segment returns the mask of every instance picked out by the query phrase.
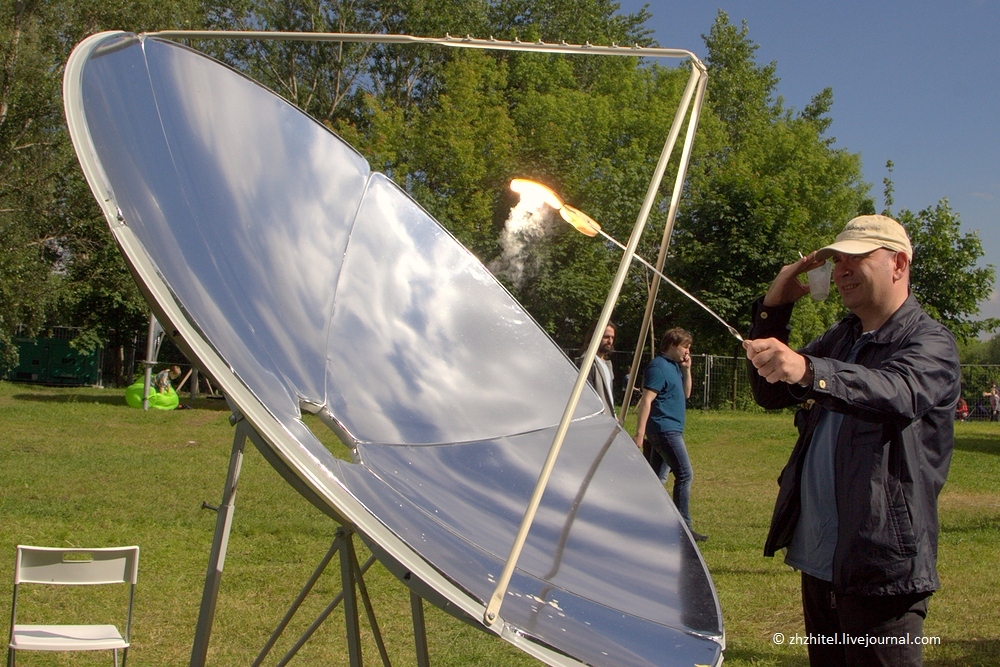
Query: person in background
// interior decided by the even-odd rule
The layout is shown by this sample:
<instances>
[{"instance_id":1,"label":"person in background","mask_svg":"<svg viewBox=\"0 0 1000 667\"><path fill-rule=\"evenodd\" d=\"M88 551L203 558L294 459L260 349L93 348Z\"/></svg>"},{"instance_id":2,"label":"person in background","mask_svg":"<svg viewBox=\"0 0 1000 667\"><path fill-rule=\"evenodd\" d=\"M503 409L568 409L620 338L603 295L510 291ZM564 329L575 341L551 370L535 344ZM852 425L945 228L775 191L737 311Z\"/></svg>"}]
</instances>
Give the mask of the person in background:
<instances>
[{"instance_id":1,"label":"person in background","mask_svg":"<svg viewBox=\"0 0 1000 667\"><path fill-rule=\"evenodd\" d=\"M613 417L615 416L614 384L614 372L611 357L613 351L617 328L613 322L609 322L605 329L589 378L591 383L604 403L606 413ZM594 332L595 324L590 327L579 355L575 361L578 367L580 366Z\"/></svg>"},{"instance_id":2,"label":"person in background","mask_svg":"<svg viewBox=\"0 0 1000 667\"><path fill-rule=\"evenodd\" d=\"M960 421L965 421L969 414L969 408L967 403L964 398L960 396L956 408L956 419Z\"/></svg>"},{"instance_id":3,"label":"person in background","mask_svg":"<svg viewBox=\"0 0 1000 667\"><path fill-rule=\"evenodd\" d=\"M690 348L693 340L691 334L682 328L672 328L665 332L660 344L660 354L655 357L646 368L643 379L643 387L637 410L637 428L634 440L641 451L645 439L649 440L652 447L662 458L666 467L664 476L670 472L674 474L673 501L690 530L692 525L690 509L690 494L693 477L693 471L683 438L686 410L686 400L690 396L692 387ZM692 531L692 536L697 541L704 541L708 536Z\"/></svg>"},{"instance_id":4,"label":"person in background","mask_svg":"<svg viewBox=\"0 0 1000 667\"><path fill-rule=\"evenodd\" d=\"M997 421L1000 414L1000 391L998 391L996 382L992 382L991 387L989 391L983 392L983 396L989 398L990 412L990 421Z\"/></svg>"},{"instance_id":5,"label":"person in background","mask_svg":"<svg viewBox=\"0 0 1000 667\"><path fill-rule=\"evenodd\" d=\"M172 381L177 379L181 374L181 369L175 365L156 374L153 380L153 386L158 393L163 393L169 389Z\"/></svg>"},{"instance_id":6,"label":"person in background","mask_svg":"<svg viewBox=\"0 0 1000 667\"><path fill-rule=\"evenodd\" d=\"M765 296L752 305L753 324L745 345L755 400L768 410L800 405L794 420L800 435L779 480L779 491L764 551L766 557L786 548L785 562L800 571L806 633L815 637L850 637L863 643L809 643L810 665L878 665L913 666L922 664L921 644L904 639L921 637L930 595L940 586L936 565L939 526L936 501L947 477L954 444L954 419L961 388L957 346L950 331L925 313L908 288L913 250L903 226L889 217L872 215L853 218L832 244L782 268ZM829 258L834 258L833 280L850 315L796 352L787 346L793 304L810 291L799 278Z\"/></svg>"}]
</instances>

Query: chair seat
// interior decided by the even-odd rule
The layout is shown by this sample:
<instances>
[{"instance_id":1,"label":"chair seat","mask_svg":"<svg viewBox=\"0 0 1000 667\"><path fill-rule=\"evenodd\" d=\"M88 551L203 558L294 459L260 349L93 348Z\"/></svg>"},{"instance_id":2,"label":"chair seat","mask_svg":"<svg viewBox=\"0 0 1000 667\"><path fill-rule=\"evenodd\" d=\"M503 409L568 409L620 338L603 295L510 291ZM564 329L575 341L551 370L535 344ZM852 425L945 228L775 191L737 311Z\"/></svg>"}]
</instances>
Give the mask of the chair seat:
<instances>
[{"instance_id":1,"label":"chair seat","mask_svg":"<svg viewBox=\"0 0 1000 667\"><path fill-rule=\"evenodd\" d=\"M9 647L16 650L59 651L97 650L123 649L129 646L115 625L15 625L13 637Z\"/></svg>"}]
</instances>

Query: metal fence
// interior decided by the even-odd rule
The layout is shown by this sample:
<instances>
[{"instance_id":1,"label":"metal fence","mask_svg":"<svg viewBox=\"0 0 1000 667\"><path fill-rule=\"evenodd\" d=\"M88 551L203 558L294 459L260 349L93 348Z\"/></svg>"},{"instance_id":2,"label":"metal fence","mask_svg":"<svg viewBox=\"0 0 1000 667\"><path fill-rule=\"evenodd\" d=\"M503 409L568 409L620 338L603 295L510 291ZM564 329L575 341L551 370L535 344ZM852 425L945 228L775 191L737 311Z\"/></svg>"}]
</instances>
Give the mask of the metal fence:
<instances>
[{"instance_id":1,"label":"metal fence","mask_svg":"<svg viewBox=\"0 0 1000 667\"><path fill-rule=\"evenodd\" d=\"M964 421L986 421L992 418L990 400L987 395L993 382L1000 385L1000 365L961 365L963 393L970 412Z\"/></svg>"},{"instance_id":2,"label":"metal fence","mask_svg":"<svg viewBox=\"0 0 1000 667\"><path fill-rule=\"evenodd\" d=\"M715 355L692 355L692 393L687 406L694 409L755 409L756 405L753 399L748 381L746 360L743 356L737 358ZM616 395L622 395L627 382L627 373L632 360L631 353L619 352L613 353L613 362L616 374ZM641 380L637 384L636 394L641 388ZM638 396L633 396L632 405L636 403ZM639 372L643 372L645 361Z\"/></svg>"},{"instance_id":3,"label":"metal fence","mask_svg":"<svg viewBox=\"0 0 1000 667\"><path fill-rule=\"evenodd\" d=\"M759 409L753 399L749 384L747 363L745 357L704 355L692 355L692 393L687 406L692 409L725 409L748 410ZM985 421L991 418L990 400L987 395L993 382L1000 385L1000 365L980 365L962 364L961 368L963 395L969 407L969 414L965 421ZM624 391L626 374L631 361L631 353L615 352L613 361L616 371L616 382L619 395ZM637 398L633 398L633 406Z\"/></svg>"},{"instance_id":4,"label":"metal fence","mask_svg":"<svg viewBox=\"0 0 1000 667\"><path fill-rule=\"evenodd\" d=\"M692 355L692 393L689 403L690 407L704 409L746 409L756 407L750 388L746 358L742 356L738 358L712 355Z\"/></svg>"}]
</instances>

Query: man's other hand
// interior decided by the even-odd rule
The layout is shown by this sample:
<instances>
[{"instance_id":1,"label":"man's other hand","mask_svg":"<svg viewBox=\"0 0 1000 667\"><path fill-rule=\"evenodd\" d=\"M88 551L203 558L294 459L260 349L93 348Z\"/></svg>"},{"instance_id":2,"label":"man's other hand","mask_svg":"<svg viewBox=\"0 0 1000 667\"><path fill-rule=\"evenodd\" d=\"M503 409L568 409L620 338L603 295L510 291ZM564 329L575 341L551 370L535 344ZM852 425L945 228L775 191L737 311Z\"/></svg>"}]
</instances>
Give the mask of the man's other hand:
<instances>
[{"instance_id":1,"label":"man's other hand","mask_svg":"<svg viewBox=\"0 0 1000 667\"><path fill-rule=\"evenodd\" d=\"M795 302L810 292L808 284L801 282L798 277L813 269L821 267L826 260L817 260L815 251L791 264L783 266L764 297L763 305L767 307L774 307L789 304Z\"/></svg>"}]
</instances>

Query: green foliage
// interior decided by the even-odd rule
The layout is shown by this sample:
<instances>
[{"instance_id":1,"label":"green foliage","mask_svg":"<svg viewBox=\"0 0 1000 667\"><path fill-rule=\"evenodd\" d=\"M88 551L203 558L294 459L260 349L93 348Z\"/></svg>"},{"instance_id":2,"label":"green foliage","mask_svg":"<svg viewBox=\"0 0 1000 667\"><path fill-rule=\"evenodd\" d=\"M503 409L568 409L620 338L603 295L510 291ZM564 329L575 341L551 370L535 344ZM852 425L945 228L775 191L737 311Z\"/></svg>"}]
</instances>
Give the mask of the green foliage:
<instances>
[{"instance_id":1,"label":"green foliage","mask_svg":"<svg viewBox=\"0 0 1000 667\"><path fill-rule=\"evenodd\" d=\"M413 82L402 95L398 86L375 87L359 96L358 113L338 119L331 125L406 189L484 262L491 263L500 253L498 239L509 210L516 200L506 189L510 178L525 175L553 186L567 201L596 217L614 236L629 234L686 78L684 71L638 68L634 59L601 59L518 53L447 52L433 58L424 52L405 78ZM535 269L522 281L507 284L542 325L565 345L574 346L602 305L618 259L617 252L558 225L556 232L539 240L530 249ZM571 3L496 3L487 13L487 33L529 39L562 39L599 42L641 40L643 18L614 16L610 3L580 1ZM375 60L374 70L381 78L387 70L385 53ZM568 15L574 16L572 32L562 29ZM433 83L424 81L429 70L434 70Z\"/></svg>"},{"instance_id":2,"label":"green foliage","mask_svg":"<svg viewBox=\"0 0 1000 667\"><path fill-rule=\"evenodd\" d=\"M460 52L442 68L439 85L441 89L435 104L411 122L406 145L409 160L407 186L415 198L448 227L455 236L480 257L488 257L495 252L497 232L492 223L498 193L504 191L513 165L513 149L516 144L516 130L507 110L503 94L506 81L506 65L482 52Z\"/></svg>"},{"instance_id":3,"label":"green foliage","mask_svg":"<svg viewBox=\"0 0 1000 667\"><path fill-rule=\"evenodd\" d=\"M702 133L700 151L691 168L686 201L682 203L673 242L674 256L666 268L688 289L740 330L749 328L749 304L765 291L782 266L826 243L858 210L870 205L858 155L832 148L832 139L825 136L833 99L831 89L822 90L799 115L784 111L773 93L777 83L775 63L762 67L753 62L757 46L750 41L746 24L738 31L721 11L707 39L709 68L708 109L715 126L710 133ZM675 322L693 331L699 351L726 354L732 341L725 329L694 305L673 294L664 293L659 308L664 327ZM797 307L793 344L804 341L823 331L844 312L836 298L824 303L808 302Z\"/></svg>"},{"instance_id":4,"label":"green foliage","mask_svg":"<svg viewBox=\"0 0 1000 667\"><path fill-rule=\"evenodd\" d=\"M53 324L84 327L73 344L85 350L110 339L111 331L140 326L146 311L79 169L66 132L61 96L62 69L72 47L88 34L105 29L142 30L193 25L195 0L121 2L52 1L0 2L0 348L4 363L13 363L13 348L5 344L16 330L32 336L43 326Z\"/></svg>"},{"instance_id":5,"label":"green foliage","mask_svg":"<svg viewBox=\"0 0 1000 667\"><path fill-rule=\"evenodd\" d=\"M59 278L51 272L61 255L50 211L55 204L58 176L68 165L58 137L52 137L52 128L60 125L59 77L51 72L55 61L47 44L50 38L44 29L53 19L49 5L38 1L0 4L0 170L0 356L0 366L16 364L16 349L11 344L11 338L20 326L29 336L44 325L56 298Z\"/></svg>"},{"instance_id":6,"label":"green foliage","mask_svg":"<svg viewBox=\"0 0 1000 667\"><path fill-rule=\"evenodd\" d=\"M360 44L282 41L224 40L207 42L199 46L216 57L243 71L319 120L329 122L349 111L358 80L366 75L365 59L369 57L373 46ZM323 0L275 3L264 0L206 0L204 4L206 27L220 30L249 30L258 29L296 32L377 32L380 27L376 2L330 2Z\"/></svg>"},{"instance_id":7,"label":"green foliage","mask_svg":"<svg viewBox=\"0 0 1000 667\"><path fill-rule=\"evenodd\" d=\"M654 67L638 69L622 60L583 87L567 59L520 54L511 65L513 116L518 128L521 174L549 184L569 203L592 215L611 236L623 240L630 234L687 77L684 71ZM581 236L559 222L561 233L536 249L550 259L533 280L515 288L515 293L562 345L577 346L584 331L599 312L620 258L620 251L609 244ZM624 330L633 336L639 325L629 319L641 316L646 290L638 271L623 295L623 303L642 303L637 308L619 307L619 318L625 320ZM652 227L662 226L667 200L660 193L654 208Z\"/></svg>"},{"instance_id":8,"label":"green foliage","mask_svg":"<svg viewBox=\"0 0 1000 667\"><path fill-rule=\"evenodd\" d=\"M650 16L646 7L633 14L618 14L619 4L611 0L500 0L489 3L489 26L495 35L510 38L518 36L523 40L540 39L549 42L564 40L571 43L620 44L649 43L648 36L651 31L644 25Z\"/></svg>"},{"instance_id":9,"label":"green foliage","mask_svg":"<svg viewBox=\"0 0 1000 667\"><path fill-rule=\"evenodd\" d=\"M960 360L962 364L989 365L1000 365L1000 335L996 335L985 341L974 339L968 339L963 341L959 341L959 346Z\"/></svg>"},{"instance_id":10,"label":"green foliage","mask_svg":"<svg viewBox=\"0 0 1000 667\"><path fill-rule=\"evenodd\" d=\"M195 44L267 85L334 129L404 188L487 265L500 257L499 235L514 199L506 185L518 175L544 181L623 243L630 234L688 76L688 67L668 68L635 59L472 51L416 46L225 40ZM348 3L325 0L141 0L131 1L35 0L0 5L0 344L20 326L29 333L48 323L83 327L75 344L87 348L142 329L146 311L79 172L65 133L59 96L62 67L72 46L90 32L111 28L134 30L187 27L490 36L528 41L650 45L647 9L623 15L613 0L359 0ZM701 121L665 272L739 328L746 329L750 302L763 292L782 264L829 241L849 217L874 210L857 155L835 147L830 128L834 91L825 88L800 112L785 109L777 94L777 63L758 64L747 24L735 27L721 11L705 38L710 73L706 112ZM531 247L532 268L521 282L499 276L561 345L573 347L600 309L620 259L620 250L553 222L553 231ZM995 325L969 322L993 281L993 268L973 269L982 252L978 240L958 233L958 216L941 205L906 218L919 250L913 288L934 313L964 337ZM679 324L694 331L698 351L728 354L733 340L714 319L664 285L654 315L655 331ZM635 267L628 277L615 314L622 350L635 339L646 300L649 275ZM796 310L794 336L809 339L843 313L835 295L825 303L803 302ZM658 253L671 192L658 191L639 253L652 261ZM891 181L886 182L887 207L891 205Z\"/></svg>"},{"instance_id":11,"label":"green foliage","mask_svg":"<svg viewBox=\"0 0 1000 667\"><path fill-rule=\"evenodd\" d=\"M713 111L726 127L728 149L739 150L743 141L751 138L776 120L781 111L780 103L775 103L774 97L778 79L776 75L777 64L773 61L764 67L757 65L755 55L758 45L749 39L749 29L744 19L740 30L731 24L726 13L720 9L708 36L703 36L708 52L705 62L710 72L708 101Z\"/></svg>"},{"instance_id":12,"label":"green foliage","mask_svg":"<svg viewBox=\"0 0 1000 667\"><path fill-rule=\"evenodd\" d=\"M975 232L962 234L960 216L951 210L946 199L916 213L904 209L897 214L897 218L907 230L913 246L914 256L911 272L911 287L918 300L930 315L948 326L959 339L973 338L983 332L995 330L1000 324L998 319L974 320L970 319L979 313L979 305L992 291L995 278L995 266L977 267L978 260L984 255L981 241Z\"/></svg>"}]
</instances>

